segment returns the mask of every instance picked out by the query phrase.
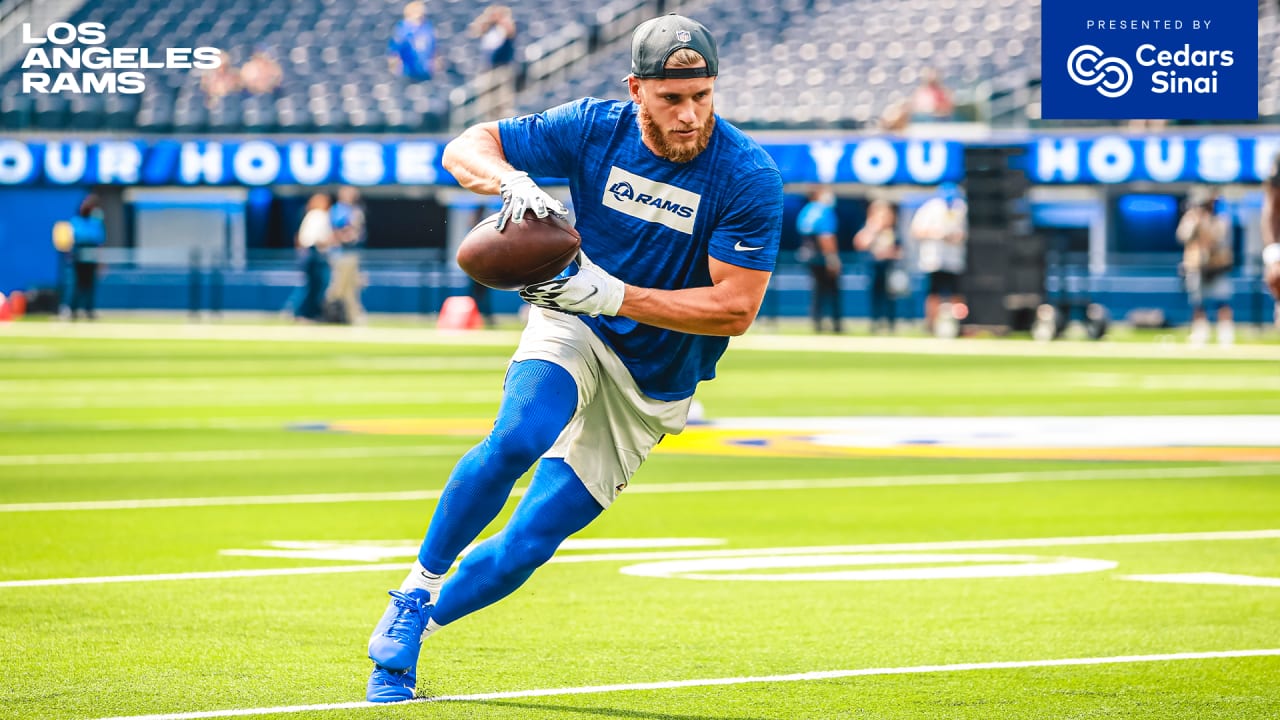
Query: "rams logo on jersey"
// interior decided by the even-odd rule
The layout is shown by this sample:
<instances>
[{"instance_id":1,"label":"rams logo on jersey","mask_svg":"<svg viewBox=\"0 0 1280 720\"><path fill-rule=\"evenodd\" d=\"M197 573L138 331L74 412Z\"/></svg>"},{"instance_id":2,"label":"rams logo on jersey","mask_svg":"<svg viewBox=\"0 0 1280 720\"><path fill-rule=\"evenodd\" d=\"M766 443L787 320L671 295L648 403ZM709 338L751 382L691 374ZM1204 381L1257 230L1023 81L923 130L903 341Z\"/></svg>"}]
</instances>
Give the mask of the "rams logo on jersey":
<instances>
[{"instance_id":1,"label":"rams logo on jersey","mask_svg":"<svg viewBox=\"0 0 1280 720\"><path fill-rule=\"evenodd\" d=\"M613 194L614 198L619 201L632 200L635 195L633 187L625 181L612 184L608 191Z\"/></svg>"},{"instance_id":2,"label":"rams logo on jersey","mask_svg":"<svg viewBox=\"0 0 1280 720\"><path fill-rule=\"evenodd\" d=\"M602 200L604 206L647 222L655 222L684 233L691 235L701 196L687 190L636 175L615 166L611 170Z\"/></svg>"}]
</instances>

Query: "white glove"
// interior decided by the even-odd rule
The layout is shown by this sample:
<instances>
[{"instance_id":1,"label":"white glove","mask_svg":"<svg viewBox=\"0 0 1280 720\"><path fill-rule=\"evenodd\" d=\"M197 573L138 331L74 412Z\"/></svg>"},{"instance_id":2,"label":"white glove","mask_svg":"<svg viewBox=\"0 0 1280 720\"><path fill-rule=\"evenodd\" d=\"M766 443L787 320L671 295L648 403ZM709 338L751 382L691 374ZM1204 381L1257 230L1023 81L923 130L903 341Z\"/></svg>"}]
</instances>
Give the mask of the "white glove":
<instances>
[{"instance_id":1,"label":"white glove","mask_svg":"<svg viewBox=\"0 0 1280 720\"><path fill-rule=\"evenodd\" d=\"M503 175L500 179L500 191L503 201L502 212L495 228L500 232L504 229L508 220L517 224L522 222L527 211L532 210L537 217L544 218L550 213L562 216L567 216L567 209L557 200L544 191L523 171L513 171Z\"/></svg>"},{"instance_id":2,"label":"white glove","mask_svg":"<svg viewBox=\"0 0 1280 720\"><path fill-rule=\"evenodd\" d=\"M565 313L595 317L601 315L616 316L621 306L625 295L625 284L592 261L580 250L577 257L578 269L575 274L529 285L519 292L521 298L532 305Z\"/></svg>"}]
</instances>

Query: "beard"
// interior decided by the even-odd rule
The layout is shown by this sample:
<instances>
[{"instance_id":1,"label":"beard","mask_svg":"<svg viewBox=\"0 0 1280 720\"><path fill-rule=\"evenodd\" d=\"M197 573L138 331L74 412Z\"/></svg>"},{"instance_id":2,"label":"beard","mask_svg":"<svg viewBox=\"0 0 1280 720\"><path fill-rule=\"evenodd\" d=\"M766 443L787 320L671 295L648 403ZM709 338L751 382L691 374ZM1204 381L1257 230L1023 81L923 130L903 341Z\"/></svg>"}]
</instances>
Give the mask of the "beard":
<instances>
[{"instance_id":1,"label":"beard","mask_svg":"<svg viewBox=\"0 0 1280 720\"><path fill-rule=\"evenodd\" d=\"M682 140L673 135L673 131L664 130L658 126L644 105L640 104L638 108L638 116L643 138L656 154L670 161L678 163L686 163L694 159L705 150L708 145L716 120L713 106L706 122L699 128L691 140Z\"/></svg>"}]
</instances>

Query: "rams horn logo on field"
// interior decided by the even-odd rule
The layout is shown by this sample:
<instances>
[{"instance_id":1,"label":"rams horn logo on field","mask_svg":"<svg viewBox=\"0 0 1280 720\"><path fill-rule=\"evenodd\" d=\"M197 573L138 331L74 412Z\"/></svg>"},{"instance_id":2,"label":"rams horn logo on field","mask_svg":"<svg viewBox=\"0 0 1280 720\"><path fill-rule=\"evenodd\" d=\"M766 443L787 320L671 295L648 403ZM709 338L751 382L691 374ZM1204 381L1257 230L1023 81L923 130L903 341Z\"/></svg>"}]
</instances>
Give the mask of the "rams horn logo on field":
<instances>
[{"instance_id":1,"label":"rams horn logo on field","mask_svg":"<svg viewBox=\"0 0 1280 720\"><path fill-rule=\"evenodd\" d=\"M625 201L634 199L634 189L628 182L620 181L609 188L609 192L613 194L616 200L620 201Z\"/></svg>"}]
</instances>

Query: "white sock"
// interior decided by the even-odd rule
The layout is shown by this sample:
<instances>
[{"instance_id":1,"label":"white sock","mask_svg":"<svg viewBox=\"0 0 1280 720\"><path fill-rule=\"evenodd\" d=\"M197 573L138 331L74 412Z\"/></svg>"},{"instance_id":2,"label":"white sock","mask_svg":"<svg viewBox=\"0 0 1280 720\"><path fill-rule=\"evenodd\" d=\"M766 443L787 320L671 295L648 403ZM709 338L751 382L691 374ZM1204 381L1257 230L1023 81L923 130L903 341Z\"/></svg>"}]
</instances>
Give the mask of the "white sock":
<instances>
[{"instance_id":1,"label":"white sock","mask_svg":"<svg viewBox=\"0 0 1280 720\"><path fill-rule=\"evenodd\" d=\"M432 574L423 567L419 561L415 561L414 565L400 587L400 592L407 592L414 589L427 590L433 603L437 598L444 579L443 575Z\"/></svg>"},{"instance_id":2,"label":"white sock","mask_svg":"<svg viewBox=\"0 0 1280 720\"><path fill-rule=\"evenodd\" d=\"M1219 345L1224 346L1231 346L1234 342L1234 325L1232 321L1229 320L1225 321L1219 321L1217 329L1217 337Z\"/></svg>"},{"instance_id":3,"label":"white sock","mask_svg":"<svg viewBox=\"0 0 1280 720\"><path fill-rule=\"evenodd\" d=\"M437 623L433 619L429 619L425 627L421 637L423 641L432 634L443 627Z\"/></svg>"},{"instance_id":4,"label":"white sock","mask_svg":"<svg viewBox=\"0 0 1280 720\"><path fill-rule=\"evenodd\" d=\"M1207 319L1197 319L1192 322L1189 338L1190 343L1194 345L1202 345L1207 342L1210 336L1211 328Z\"/></svg>"}]
</instances>

